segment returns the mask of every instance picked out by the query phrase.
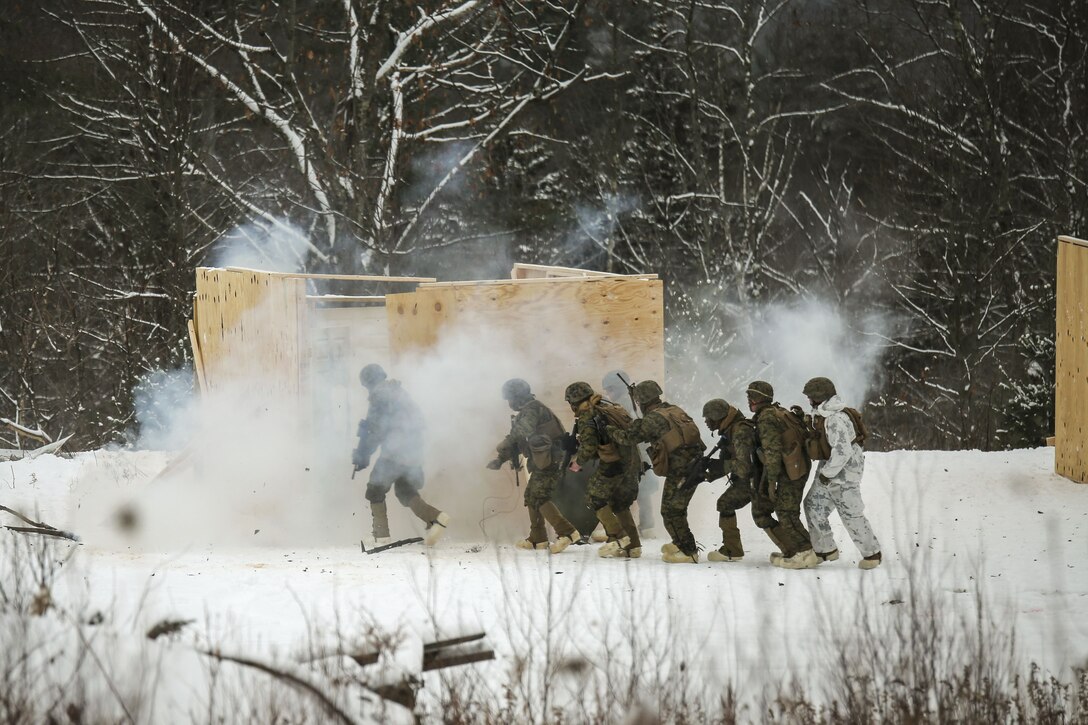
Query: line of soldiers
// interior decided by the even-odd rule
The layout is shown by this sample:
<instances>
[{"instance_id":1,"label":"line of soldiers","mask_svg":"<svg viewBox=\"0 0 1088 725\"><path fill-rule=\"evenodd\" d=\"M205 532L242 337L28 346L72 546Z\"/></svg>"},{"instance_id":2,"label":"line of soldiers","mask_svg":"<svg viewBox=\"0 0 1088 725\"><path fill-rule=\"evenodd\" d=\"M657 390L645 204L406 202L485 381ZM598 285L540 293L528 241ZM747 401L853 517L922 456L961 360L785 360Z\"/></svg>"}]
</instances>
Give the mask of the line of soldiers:
<instances>
[{"instance_id":1,"label":"line of soldiers","mask_svg":"<svg viewBox=\"0 0 1088 725\"><path fill-rule=\"evenodd\" d=\"M634 404L629 410L596 392L582 380L566 387L565 398L575 416L574 431L567 434L556 414L532 395L528 382L515 378L503 384L503 397L514 411L510 432L497 447L497 456L487 466L497 470L506 460L517 466L518 454L526 455L530 475L525 494L531 532L517 547L561 553L577 540L577 531L552 502L556 488L566 469L575 471L595 460L598 464L587 485L587 499L608 537L599 551L601 557L640 558L642 540L630 508L639 496L639 484L645 465L664 478L660 514L671 541L662 547L662 560L671 563L698 563L698 548L687 519L688 506L698 483L728 477L730 484L717 503L723 545L707 555L710 562L736 562L745 556L735 512L750 503L754 522L780 550L770 556L772 565L789 569L811 568L840 558L828 520L836 510L863 557L858 566L873 569L881 563L880 546L866 517L860 493L866 432L859 413L843 404L829 378L812 378L802 390L814 410L810 416L797 409L787 410L774 401L773 387L766 381L753 381L746 390L751 419L722 399L709 400L703 407L704 422L720 439L709 455L694 420L679 407L662 400L662 387L650 379L629 387L620 372L612 372L603 383L619 377ZM814 461L818 472L808 496L803 495ZM638 445L649 444L649 464L643 462ZM545 521L554 529L557 539L549 545ZM812 530L811 536L801 520L802 503ZM636 404L643 416L633 416Z\"/></svg>"},{"instance_id":2,"label":"line of soldiers","mask_svg":"<svg viewBox=\"0 0 1088 725\"><path fill-rule=\"evenodd\" d=\"M526 381L515 378L502 385L502 395L513 411L510 431L496 447L496 456L486 466L495 471L508 461L518 470L523 456L530 475L523 494L530 521L529 535L516 546L559 553L584 538L555 503L556 491L565 474L595 464L586 487L586 501L605 532L600 557L640 558L643 536L652 537L649 500L657 480L647 470L664 479L660 515L671 540L662 547L662 560L671 563L698 563L699 553L687 519L688 507L698 483L728 477L730 485L716 502L723 544L706 558L715 562L736 562L745 556L735 512L750 503L754 522L780 550L771 555L771 564L788 569L810 568L840 558L828 520L836 510L863 558L858 565L865 570L881 564L880 546L866 517L860 493L866 431L859 412L844 405L829 378L810 379L803 390L813 409L811 416L775 403L772 385L754 380L746 390L751 419L721 398L708 401L703 407L704 422L720 439L708 455L697 425L683 409L663 400L660 384L649 379L631 386L621 371L613 371L601 382L607 397L580 380L567 386L564 397L576 419L569 434L556 414L535 397ZM425 543L433 546L449 526L449 516L420 498L424 480L419 454L423 414L399 384L377 364L364 366L359 377L369 396L367 417L360 422L353 462L355 472L367 468L375 451L382 449L367 486L376 543L386 544L390 538L385 500L389 490L426 525ZM807 497L803 495L814 461L817 465L816 477ZM641 519L637 525L631 509L638 499ZM556 540L550 543L546 525L554 529ZM801 521L802 504L812 532ZM625 392L631 406L621 405Z\"/></svg>"}]
</instances>

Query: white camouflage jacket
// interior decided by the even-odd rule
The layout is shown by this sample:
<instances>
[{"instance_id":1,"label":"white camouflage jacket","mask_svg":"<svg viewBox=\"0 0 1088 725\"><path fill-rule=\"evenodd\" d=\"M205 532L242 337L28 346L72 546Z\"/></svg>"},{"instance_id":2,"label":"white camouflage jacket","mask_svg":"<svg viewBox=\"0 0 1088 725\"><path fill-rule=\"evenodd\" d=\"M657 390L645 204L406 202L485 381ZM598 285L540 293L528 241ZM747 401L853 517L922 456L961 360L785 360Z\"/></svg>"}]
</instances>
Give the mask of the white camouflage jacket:
<instances>
[{"instance_id":1,"label":"white camouflage jacket","mask_svg":"<svg viewBox=\"0 0 1088 725\"><path fill-rule=\"evenodd\" d=\"M856 435L853 423L848 414L844 412L845 405L837 394L814 409L814 413L825 418L825 429L831 451L829 460L819 462L818 473L833 483L860 483L864 467L864 451L861 446L853 442Z\"/></svg>"}]
</instances>

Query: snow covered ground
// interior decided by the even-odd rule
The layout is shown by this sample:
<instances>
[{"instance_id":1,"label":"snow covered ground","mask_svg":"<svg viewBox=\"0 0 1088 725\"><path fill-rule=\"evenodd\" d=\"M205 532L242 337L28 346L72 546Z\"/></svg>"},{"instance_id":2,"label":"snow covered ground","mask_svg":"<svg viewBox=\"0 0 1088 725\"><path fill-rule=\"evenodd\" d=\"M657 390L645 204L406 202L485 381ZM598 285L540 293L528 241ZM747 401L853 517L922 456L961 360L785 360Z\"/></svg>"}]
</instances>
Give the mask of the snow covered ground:
<instances>
[{"instance_id":1,"label":"snow covered ground","mask_svg":"<svg viewBox=\"0 0 1088 725\"><path fill-rule=\"evenodd\" d=\"M784 571L767 563L772 546L742 511L739 518L748 554L742 562L667 566L656 553L663 541L646 541L642 560L600 560L593 546L573 547L559 556L513 549L512 541L472 541L477 522L464 522L432 551L414 545L367 557L356 544L305 548L287 545L194 544L150 552L116 537L95 536L90 524L111 520L98 504L122 495L137 496L171 456L158 453L96 452L0 464L0 503L86 538L60 576L53 600L91 614L101 611L117 630L142 633L162 619L195 619L171 646L208 644L258 657L287 657L337 633L351 638L367 627L401 634L407 644L470 631L486 631L497 660L471 666L483 682L502 686L521 662L553 656L603 669L634 659L664 671L683 665L689 679L716 689L732 682L746 691L834 665L837 641L864 617L876 617L910 599L911 587L925 587L943 616L972 623L980 600L999 631L1015 635L1017 656L1059 676L1088 661L1088 488L1055 475L1052 448L1003 452L898 452L868 455L863 494L884 553L884 565L870 573L857 568L858 555L836 518L833 522L843 558L810 571ZM700 544L708 550L720 544L714 502L721 485L702 485L688 512ZM552 692L551 698L579 697L579 667L572 666L566 694ZM352 519L369 521L360 483ZM258 512L241 537L260 543ZM394 518L395 535L412 535L403 518ZM441 674L427 674L423 692L433 689ZM369 527L361 522L356 539ZM519 506L510 519L525 515Z\"/></svg>"}]
</instances>

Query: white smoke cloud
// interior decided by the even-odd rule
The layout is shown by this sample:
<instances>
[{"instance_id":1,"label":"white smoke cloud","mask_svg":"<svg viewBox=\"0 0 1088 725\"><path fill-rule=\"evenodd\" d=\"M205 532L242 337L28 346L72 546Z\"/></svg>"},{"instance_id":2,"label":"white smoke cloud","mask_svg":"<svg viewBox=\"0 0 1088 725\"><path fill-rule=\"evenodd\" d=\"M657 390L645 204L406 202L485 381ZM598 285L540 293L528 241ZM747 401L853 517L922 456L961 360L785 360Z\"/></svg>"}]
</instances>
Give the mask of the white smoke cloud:
<instances>
[{"instance_id":1,"label":"white smoke cloud","mask_svg":"<svg viewBox=\"0 0 1088 725\"><path fill-rule=\"evenodd\" d=\"M801 390L808 379L818 376L830 377L846 404L861 409L878 380L885 340L893 336L894 321L880 312L851 310L823 300L798 299L756 306L742 311L743 319L726 320L725 327L731 328L732 338L722 343L720 352L707 352L701 324L678 324L670 332L669 376L678 382L678 392L697 414L705 400L720 396L746 411L745 390L749 382L760 378L773 384L778 402L787 406L795 404L809 408Z\"/></svg>"},{"instance_id":2,"label":"white smoke cloud","mask_svg":"<svg viewBox=\"0 0 1088 725\"><path fill-rule=\"evenodd\" d=\"M302 270L310 246L306 234L287 221L272 222L256 221L236 227L218 240L211 255L211 265L219 267L244 267L268 271L292 273Z\"/></svg>"}]
</instances>

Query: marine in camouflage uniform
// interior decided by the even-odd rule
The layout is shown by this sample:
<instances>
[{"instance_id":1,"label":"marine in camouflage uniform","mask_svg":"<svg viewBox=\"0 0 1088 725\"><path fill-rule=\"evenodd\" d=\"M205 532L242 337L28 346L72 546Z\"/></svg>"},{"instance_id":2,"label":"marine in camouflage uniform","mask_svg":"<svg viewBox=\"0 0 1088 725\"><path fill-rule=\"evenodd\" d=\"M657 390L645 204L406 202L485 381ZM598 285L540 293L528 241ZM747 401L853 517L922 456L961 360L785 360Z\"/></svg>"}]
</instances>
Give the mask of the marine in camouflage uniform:
<instances>
[{"instance_id":1,"label":"marine in camouflage uniform","mask_svg":"<svg viewBox=\"0 0 1088 725\"><path fill-rule=\"evenodd\" d=\"M371 473L366 490L366 498L371 504L373 537L379 542L386 542L390 538L386 502L387 493L392 488L398 501L427 525L425 543L433 545L444 532L449 522L449 516L424 501L419 494L424 484L423 468L420 462L424 429L422 412L398 381L389 379L380 365L370 363L360 371L360 382L368 391L368 416L360 422L358 431L359 441L353 453L353 464L356 471L367 468L374 453L380 447L381 453Z\"/></svg>"},{"instance_id":2,"label":"marine in camouflage uniform","mask_svg":"<svg viewBox=\"0 0 1088 725\"><path fill-rule=\"evenodd\" d=\"M838 560L838 552L829 522L831 513L837 511L844 526L863 557L858 567L871 570L881 563L880 545L865 514L860 489L864 468L864 450L859 441L860 434L830 378L819 377L808 380L803 390L813 408L813 429L816 434L813 460L819 460L816 479L804 501L804 508L811 531L813 545L820 561Z\"/></svg>"},{"instance_id":3,"label":"marine in camouflage uniform","mask_svg":"<svg viewBox=\"0 0 1088 725\"><path fill-rule=\"evenodd\" d=\"M718 432L720 455L708 462L705 473L705 480L712 481L727 475L731 484L716 501L719 514L719 526L722 532L723 544L718 550L709 552L708 561L728 562L741 560L745 554L735 512L752 502L752 516L757 526L764 529L775 525L773 504L756 486L762 474L762 468L755 456L755 424L739 410L722 399L712 399L703 406L703 417L708 428Z\"/></svg>"},{"instance_id":4,"label":"marine in camouflage uniform","mask_svg":"<svg viewBox=\"0 0 1088 725\"><path fill-rule=\"evenodd\" d=\"M504 383L502 390L503 397L515 413L512 417L510 433L496 446L497 456L486 467L497 471L507 460L516 468L519 464L519 456L526 457L529 476L525 488L524 503L528 510L530 525L529 536L516 544L519 548L534 549L550 548L553 553L560 553L578 538L575 527L564 517L552 500L557 485L562 477L563 452L562 441L567 432L553 411L533 396L528 382L515 378ZM556 542L549 547L545 521L553 527L557 536Z\"/></svg>"},{"instance_id":5,"label":"marine in camouflage uniform","mask_svg":"<svg viewBox=\"0 0 1088 725\"><path fill-rule=\"evenodd\" d=\"M615 443L606 432L610 424L624 429L632 424L631 416L620 406L604 399L585 382L574 382L566 388L565 397L576 417L574 430L577 446L575 453L575 466L585 466L595 459L599 464L591 476L587 488L588 502L606 531L608 539L598 552L601 557L636 558L641 557L641 539L630 508L637 498L641 462L636 445Z\"/></svg>"},{"instance_id":6,"label":"marine in camouflage uniform","mask_svg":"<svg viewBox=\"0 0 1088 725\"><path fill-rule=\"evenodd\" d=\"M682 409L661 400L662 389L655 381L647 380L637 384L634 389L635 399L645 416L635 420L627 431L612 426L608 428L608 435L615 441L622 444L650 443L650 453L655 472L665 477L662 497L661 514L666 529L672 540L662 548L663 560L669 563L698 563L696 543L687 521L687 508L696 487L684 485L692 468L700 459L705 446L699 434L698 427Z\"/></svg>"},{"instance_id":7,"label":"marine in camouflage uniform","mask_svg":"<svg viewBox=\"0 0 1088 725\"><path fill-rule=\"evenodd\" d=\"M644 443L638 447L643 471L639 480L638 505L638 526L641 537L652 538L656 537L654 512L656 508L655 495L660 488L660 478L649 469L649 457ZM630 377L622 370L615 370L606 374L602 381L602 389L607 399L622 406L633 419L637 416L632 396L624 381L630 381Z\"/></svg>"},{"instance_id":8,"label":"marine in camouflage uniform","mask_svg":"<svg viewBox=\"0 0 1088 725\"><path fill-rule=\"evenodd\" d=\"M760 494L773 501L777 524L763 529L782 552L771 554L771 564L785 568L810 568L819 564L800 516L801 504L809 470L806 465L803 475L790 479L784 455L804 455L803 441L792 441L787 451L787 425L781 416L793 414L773 402L773 387L765 381L754 381L748 385L747 396L757 431L757 456L763 465L763 472L758 485Z\"/></svg>"}]
</instances>

